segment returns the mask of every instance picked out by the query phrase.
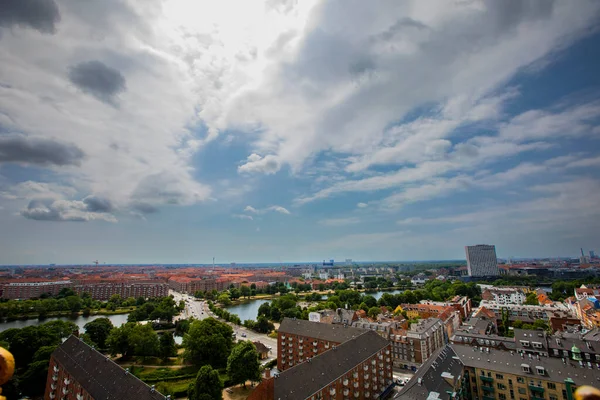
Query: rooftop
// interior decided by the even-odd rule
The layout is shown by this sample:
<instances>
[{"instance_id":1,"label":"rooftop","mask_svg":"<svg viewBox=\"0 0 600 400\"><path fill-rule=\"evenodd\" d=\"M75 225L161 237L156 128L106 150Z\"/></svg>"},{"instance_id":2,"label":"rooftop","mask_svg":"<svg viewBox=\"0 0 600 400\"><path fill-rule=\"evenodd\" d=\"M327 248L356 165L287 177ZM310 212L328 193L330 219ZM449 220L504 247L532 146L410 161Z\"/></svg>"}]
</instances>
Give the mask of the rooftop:
<instances>
[{"instance_id":1,"label":"rooftop","mask_svg":"<svg viewBox=\"0 0 600 400\"><path fill-rule=\"evenodd\" d=\"M107 400L129 399L144 400L149 399L164 400L165 396L153 390L146 384L134 376L125 371L121 367L74 336L71 336L55 350L52 357L65 368L68 372L93 398Z\"/></svg>"},{"instance_id":2,"label":"rooftop","mask_svg":"<svg viewBox=\"0 0 600 400\"><path fill-rule=\"evenodd\" d=\"M279 333L286 333L328 341L342 343L358 336L365 332L364 330L343 325L335 325L296 319L284 318L279 327Z\"/></svg>"},{"instance_id":3,"label":"rooftop","mask_svg":"<svg viewBox=\"0 0 600 400\"><path fill-rule=\"evenodd\" d=\"M600 371L597 364L590 364L591 368L585 363L554 357L534 356L523 355L517 352L497 350L492 348L484 349L451 343L451 347L464 365L471 367L512 374L518 374L533 379L557 382L561 382L568 378L572 379L577 386L585 384L593 384L598 385L600 381ZM525 363L531 369L530 373L523 372L522 367ZM538 367L542 367L544 371L543 376L537 372Z\"/></svg>"},{"instance_id":4,"label":"rooftop","mask_svg":"<svg viewBox=\"0 0 600 400\"><path fill-rule=\"evenodd\" d=\"M274 387L274 398L280 400L303 400L309 397L374 355L379 351L389 345L388 341L371 331L367 331L356 337L311 359L282 372L275 378Z\"/></svg>"}]
</instances>

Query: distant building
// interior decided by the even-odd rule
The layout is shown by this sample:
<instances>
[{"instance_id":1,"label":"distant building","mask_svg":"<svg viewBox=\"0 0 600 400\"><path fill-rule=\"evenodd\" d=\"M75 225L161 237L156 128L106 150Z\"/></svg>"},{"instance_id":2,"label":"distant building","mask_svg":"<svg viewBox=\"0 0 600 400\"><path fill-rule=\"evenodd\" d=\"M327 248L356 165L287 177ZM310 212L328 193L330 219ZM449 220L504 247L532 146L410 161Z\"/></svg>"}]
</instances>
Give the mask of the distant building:
<instances>
[{"instance_id":1,"label":"distant building","mask_svg":"<svg viewBox=\"0 0 600 400\"><path fill-rule=\"evenodd\" d=\"M383 398L391 392L393 384L391 352L389 342L372 332L366 331L357 336L351 338L343 343L309 359L293 368L288 369L272 377L268 375L263 380L249 396L247 400L294 400L317 399L342 400L347 399L374 399Z\"/></svg>"},{"instance_id":2,"label":"distant building","mask_svg":"<svg viewBox=\"0 0 600 400\"><path fill-rule=\"evenodd\" d=\"M488 300L497 302L503 304L515 304L519 305L524 303L526 299L526 295L523 289L519 288L501 287L488 287L483 290L481 297L484 300Z\"/></svg>"},{"instance_id":3,"label":"distant building","mask_svg":"<svg viewBox=\"0 0 600 400\"><path fill-rule=\"evenodd\" d=\"M117 280L105 280L97 281L93 280L87 281L79 281L73 286L73 290L81 296L84 293L89 293L94 300L108 300L112 295L117 294L124 299L131 297L136 298L140 297L147 298L163 297L167 296L169 287L167 283L161 280L126 280L121 279Z\"/></svg>"},{"instance_id":4,"label":"distant building","mask_svg":"<svg viewBox=\"0 0 600 400\"><path fill-rule=\"evenodd\" d=\"M467 262L468 274L470 276L498 276L499 272L495 246L493 245L485 245L481 245L469 246L465 246L465 250Z\"/></svg>"},{"instance_id":5,"label":"distant building","mask_svg":"<svg viewBox=\"0 0 600 400\"><path fill-rule=\"evenodd\" d=\"M56 349L52 354L49 365L44 400L84 400L126 399L145 400L164 400L166 397L122 368L107 357L93 349L75 336L71 336Z\"/></svg>"},{"instance_id":6,"label":"distant building","mask_svg":"<svg viewBox=\"0 0 600 400\"><path fill-rule=\"evenodd\" d=\"M26 299L37 298L44 294L49 294L53 296L57 295L63 288L72 288L73 284L71 281L39 281L37 282L10 282L2 284L3 288L2 293L2 298L7 299Z\"/></svg>"}]
</instances>

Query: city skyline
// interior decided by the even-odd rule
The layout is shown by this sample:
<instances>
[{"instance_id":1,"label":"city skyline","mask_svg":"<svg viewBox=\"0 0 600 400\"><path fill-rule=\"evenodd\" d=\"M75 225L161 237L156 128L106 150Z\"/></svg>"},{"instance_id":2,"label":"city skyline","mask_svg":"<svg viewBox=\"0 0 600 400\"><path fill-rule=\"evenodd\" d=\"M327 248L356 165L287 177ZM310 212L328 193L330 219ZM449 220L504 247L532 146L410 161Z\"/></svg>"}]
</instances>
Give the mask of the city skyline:
<instances>
[{"instance_id":1,"label":"city skyline","mask_svg":"<svg viewBox=\"0 0 600 400\"><path fill-rule=\"evenodd\" d=\"M431 8L418 1L380 3L375 9L370 4L316 1L226 1L208 5L190 1L148 1L141 7L120 0L87 2L85 7L65 0L47 0L36 12L14 1L0 19L0 206L0 265L93 263L211 263L212 257L229 262L300 262L304 260L462 260L466 244L494 243L501 259L578 256L579 249L596 250L600 196L600 83L598 54L600 2L577 0L575 4L534 0L500 5L493 1L438 3Z\"/></svg>"}]
</instances>

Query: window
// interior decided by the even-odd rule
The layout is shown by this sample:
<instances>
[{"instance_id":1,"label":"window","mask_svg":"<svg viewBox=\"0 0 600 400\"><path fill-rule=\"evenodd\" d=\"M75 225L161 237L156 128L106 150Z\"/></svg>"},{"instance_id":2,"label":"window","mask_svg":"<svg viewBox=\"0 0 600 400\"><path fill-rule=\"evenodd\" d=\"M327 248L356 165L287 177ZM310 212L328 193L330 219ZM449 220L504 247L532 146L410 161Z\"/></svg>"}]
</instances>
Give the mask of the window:
<instances>
[{"instance_id":1,"label":"window","mask_svg":"<svg viewBox=\"0 0 600 400\"><path fill-rule=\"evenodd\" d=\"M567 399L567 394L566 390L562 390L562 395L563 399Z\"/></svg>"},{"instance_id":2,"label":"window","mask_svg":"<svg viewBox=\"0 0 600 400\"><path fill-rule=\"evenodd\" d=\"M506 395L502 393L499 393L498 396L499 396L499 400L506 400Z\"/></svg>"},{"instance_id":3,"label":"window","mask_svg":"<svg viewBox=\"0 0 600 400\"><path fill-rule=\"evenodd\" d=\"M512 379L508 379L508 382L511 387L513 383L512 380Z\"/></svg>"},{"instance_id":4,"label":"window","mask_svg":"<svg viewBox=\"0 0 600 400\"><path fill-rule=\"evenodd\" d=\"M540 366L536 366L536 368L538 375L545 375L545 368Z\"/></svg>"},{"instance_id":5,"label":"window","mask_svg":"<svg viewBox=\"0 0 600 400\"><path fill-rule=\"evenodd\" d=\"M558 400L558 397L554 396L555 395L550 395L549 398L549 400Z\"/></svg>"},{"instance_id":6,"label":"window","mask_svg":"<svg viewBox=\"0 0 600 400\"><path fill-rule=\"evenodd\" d=\"M556 385L554 383L548 382L547 385L548 389L554 390L556 389Z\"/></svg>"},{"instance_id":7,"label":"window","mask_svg":"<svg viewBox=\"0 0 600 400\"><path fill-rule=\"evenodd\" d=\"M475 377L471 377L471 380L474 384L476 382L476 378Z\"/></svg>"},{"instance_id":8,"label":"window","mask_svg":"<svg viewBox=\"0 0 600 400\"><path fill-rule=\"evenodd\" d=\"M496 379L503 379L503 375L501 374L496 374Z\"/></svg>"},{"instance_id":9,"label":"window","mask_svg":"<svg viewBox=\"0 0 600 400\"><path fill-rule=\"evenodd\" d=\"M525 388L518 388L519 395L520 394L526 394L527 392Z\"/></svg>"},{"instance_id":10,"label":"window","mask_svg":"<svg viewBox=\"0 0 600 400\"><path fill-rule=\"evenodd\" d=\"M514 399L514 390L510 390L510 395L511 399Z\"/></svg>"},{"instance_id":11,"label":"window","mask_svg":"<svg viewBox=\"0 0 600 400\"><path fill-rule=\"evenodd\" d=\"M529 347L529 341L525 341L521 340L520 343L523 347Z\"/></svg>"}]
</instances>

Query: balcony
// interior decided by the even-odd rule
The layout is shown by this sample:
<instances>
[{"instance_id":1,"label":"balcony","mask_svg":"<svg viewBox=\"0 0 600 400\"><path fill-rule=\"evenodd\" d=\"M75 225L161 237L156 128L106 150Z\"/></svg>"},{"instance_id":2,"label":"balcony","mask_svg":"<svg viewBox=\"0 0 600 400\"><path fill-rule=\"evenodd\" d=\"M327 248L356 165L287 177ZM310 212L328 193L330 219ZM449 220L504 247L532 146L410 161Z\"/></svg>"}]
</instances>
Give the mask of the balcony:
<instances>
[{"instance_id":1,"label":"balcony","mask_svg":"<svg viewBox=\"0 0 600 400\"><path fill-rule=\"evenodd\" d=\"M350 395L349 394L349 391L346 387L343 391L343 395L346 396Z\"/></svg>"},{"instance_id":2,"label":"balcony","mask_svg":"<svg viewBox=\"0 0 600 400\"><path fill-rule=\"evenodd\" d=\"M485 395L481 398L484 400L496 400L494 396L485 396Z\"/></svg>"},{"instance_id":3,"label":"balcony","mask_svg":"<svg viewBox=\"0 0 600 400\"><path fill-rule=\"evenodd\" d=\"M335 396L336 392L336 389L335 388L331 388L330 390L330 394L331 396Z\"/></svg>"},{"instance_id":4,"label":"balcony","mask_svg":"<svg viewBox=\"0 0 600 400\"><path fill-rule=\"evenodd\" d=\"M531 391L535 393L544 393L544 388L536 385L529 384L528 386Z\"/></svg>"},{"instance_id":5,"label":"balcony","mask_svg":"<svg viewBox=\"0 0 600 400\"><path fill-rule=\"evenodd\" d=\"M369 379L370 375L368 374L364 374L364 379L367 380Z\"/></svg>"},{"instance_id":6,"label":"balcony","mask_svg":"<svg viewBox=\"0 0 600 400\"><path fill-rule=\"evenodd\" d=\"M481 386L484 392L491 393L495 392L494 391L494 387L490 386Z\"/></svg>"},{"instance_id":7,"label":"balcony","mask_svg":"<svg viewBox=\"0 0 600 400\"><path fill-rule=\"evenodd\" d=\"M360 396L360 392L356 391L354 393L354 397L357 398Z\"/></svg>"},{"instance_id":8,"label":"balcony","mask_svg":"<svg viewBox=\"0 0 600 400\"><path fill-rule=\"evenodd\" d=\"M530 400L544 400L546 399L542 396L539 396L539 397L534 394L532 394L530 398L532 399Z\"/></svg>"},{"instance_id":9,"label":"balcony","mask_svg":"<svg viewBox=\"0 0 600 400\"><path fill-rule=\"evenodd\" d=\"M480 379L485 382L493 382L494 380L493 378L485 376L486 375L480 375Z\"/></svg>"},{"instance_id":10,"label":"balcony","mask_svg":"<svg viewBox=\"0 0 600 400\"><path fill-rule=\"evenodd\" d=\"M347 378L343 380L343 384L344 386L348 386L349 381L348 380Z\"/></svg>"}]
</instances>

